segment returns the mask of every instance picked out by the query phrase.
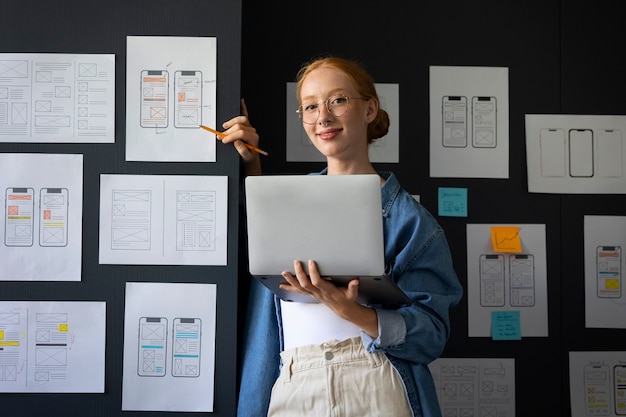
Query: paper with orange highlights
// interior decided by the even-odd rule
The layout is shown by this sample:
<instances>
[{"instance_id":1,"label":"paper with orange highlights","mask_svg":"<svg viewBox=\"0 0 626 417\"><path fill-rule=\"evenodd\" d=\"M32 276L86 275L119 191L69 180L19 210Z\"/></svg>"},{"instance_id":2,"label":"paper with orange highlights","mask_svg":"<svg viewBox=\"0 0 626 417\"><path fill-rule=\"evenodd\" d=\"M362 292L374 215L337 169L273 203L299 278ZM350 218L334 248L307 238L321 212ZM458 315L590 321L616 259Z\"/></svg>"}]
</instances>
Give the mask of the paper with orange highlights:
<instances>
[{"instance_id":1,"label":"paper with orange highlights","mask_svg":"<svg viewBox=\"0 0 626 417\"><path fill-rule=\"evenodd\" d=\"M495 226L491 228L491 238L493 250L495 252L518 253L522 251L521 246L521 241L519 231L520 230L519 226Z\"/></svg>"}]
</instances>

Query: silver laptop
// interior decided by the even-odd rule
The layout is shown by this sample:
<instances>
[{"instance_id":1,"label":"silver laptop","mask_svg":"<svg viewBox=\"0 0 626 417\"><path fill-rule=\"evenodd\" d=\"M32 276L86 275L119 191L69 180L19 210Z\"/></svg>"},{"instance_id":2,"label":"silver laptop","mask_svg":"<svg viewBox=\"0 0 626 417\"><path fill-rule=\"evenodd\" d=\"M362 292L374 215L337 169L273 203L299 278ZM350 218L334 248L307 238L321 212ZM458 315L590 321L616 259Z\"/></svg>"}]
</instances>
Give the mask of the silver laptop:
<instances>
[{"instance_id":1,"label":"silver laptop","mask_svg":"<svg viewBox=\"0 0 626 417\"><path fill-rule=\"evenodd\" d=\"M307 263L309 259L315 260L322 276L327 277L338 286L345 286L355 275L360 278L359 301L363 303L386 304L403 304L409 302L408 296L384 273L384 248L380 176L372 175L277 175L250 176L245 179L249 265L250 274L286 301L315 302L312 297L280 289L279 284L285 281L280 272L287 271L294 273L293 260L301 260L308 273Z\"/></svg>"}]
</instances>

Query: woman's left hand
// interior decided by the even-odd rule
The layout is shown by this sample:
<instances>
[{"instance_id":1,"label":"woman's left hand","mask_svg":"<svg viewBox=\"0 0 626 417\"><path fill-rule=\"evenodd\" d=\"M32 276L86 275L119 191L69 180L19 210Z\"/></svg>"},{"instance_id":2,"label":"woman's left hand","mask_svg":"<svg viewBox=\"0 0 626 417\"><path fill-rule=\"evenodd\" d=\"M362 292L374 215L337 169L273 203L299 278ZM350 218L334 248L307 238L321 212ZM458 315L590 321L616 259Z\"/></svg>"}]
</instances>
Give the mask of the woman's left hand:
<instances>
[{"instance_id":1,"label":"woman's left hand","mask_svg":"<svg viewBox=\"0 0 626 417\"><path fill-rule=\"evenodd\" d=\"M329 280L321 276L317 268L316 262L312 260L308 260L309 275L307 275L301 261L294 261L295 276L285 270L282 275L289 284L281 284L281 288L290 291L311 296L318 301L327 305L332 308L332 305L339 303L352 302L356 302L358 294L358 277L350 281L347 287L337 287Z\"/></svg>"}]
</instances>

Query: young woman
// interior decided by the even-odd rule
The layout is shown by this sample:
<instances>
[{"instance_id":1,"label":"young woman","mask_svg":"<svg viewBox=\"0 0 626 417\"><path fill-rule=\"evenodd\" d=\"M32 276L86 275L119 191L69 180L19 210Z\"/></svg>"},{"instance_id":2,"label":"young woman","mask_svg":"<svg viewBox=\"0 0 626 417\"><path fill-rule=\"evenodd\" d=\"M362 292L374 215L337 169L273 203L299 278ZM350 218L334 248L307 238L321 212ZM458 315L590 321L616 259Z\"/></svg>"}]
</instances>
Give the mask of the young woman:
<instances>
[{"instance_id":1,"label":"young woman","mask_svg":"<svg viewBox=\"0 0 626 417\"><path fill-rule=\"evenodd\" d=\"M323 57L305 64L297 74L298 113L308 136L316 148L326 157L327 167L318 175L378 174L381 184L386 270L411 299L411 304L392 309L381 305L363 305L357 302L358 279L351 281L347 288L337 288L318 274L314 260L308 261L309 276L299 262L294 263L295 275L284 271L287 289L312 296L318 303L283 302L255 280L251 280L250 301L246 318L238 409L238 417L260 416L287 417L310 415L319 416L392 417L441 416L435 386L427 365L442 353L450 333L449 310L459 302L463 291L453 268L449 247L443 230L431 214L401 187L393 173L376 171L369 159L367 146L388 133L389 116L380 106L373 79L359 63L337 57ZM244 105L243 114L224 123L225 132L224 143L233 143L242 158L247 175L261 175L259 155L246 147L242 140L256 146L259 140L257 132L249 123Z\"/></svg>"}]
</instances>

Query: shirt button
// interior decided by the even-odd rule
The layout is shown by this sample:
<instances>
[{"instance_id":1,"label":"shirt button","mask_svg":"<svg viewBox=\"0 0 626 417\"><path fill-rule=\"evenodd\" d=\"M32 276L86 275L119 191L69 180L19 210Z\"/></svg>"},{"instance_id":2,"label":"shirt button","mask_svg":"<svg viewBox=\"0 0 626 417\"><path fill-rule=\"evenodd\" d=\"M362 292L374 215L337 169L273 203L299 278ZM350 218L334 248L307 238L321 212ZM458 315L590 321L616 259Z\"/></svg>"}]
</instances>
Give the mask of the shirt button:
<instances>
[{"instance_id":1,"label":"shirt button","mask_svg":"<svg viewBox=\"0 0 626 417\"><path fill-rule=\"evenodd\" d=\"M325 359L328 360L332 360L334 356L332 352L325 352Z\"/></svg>"}]
</instances>

